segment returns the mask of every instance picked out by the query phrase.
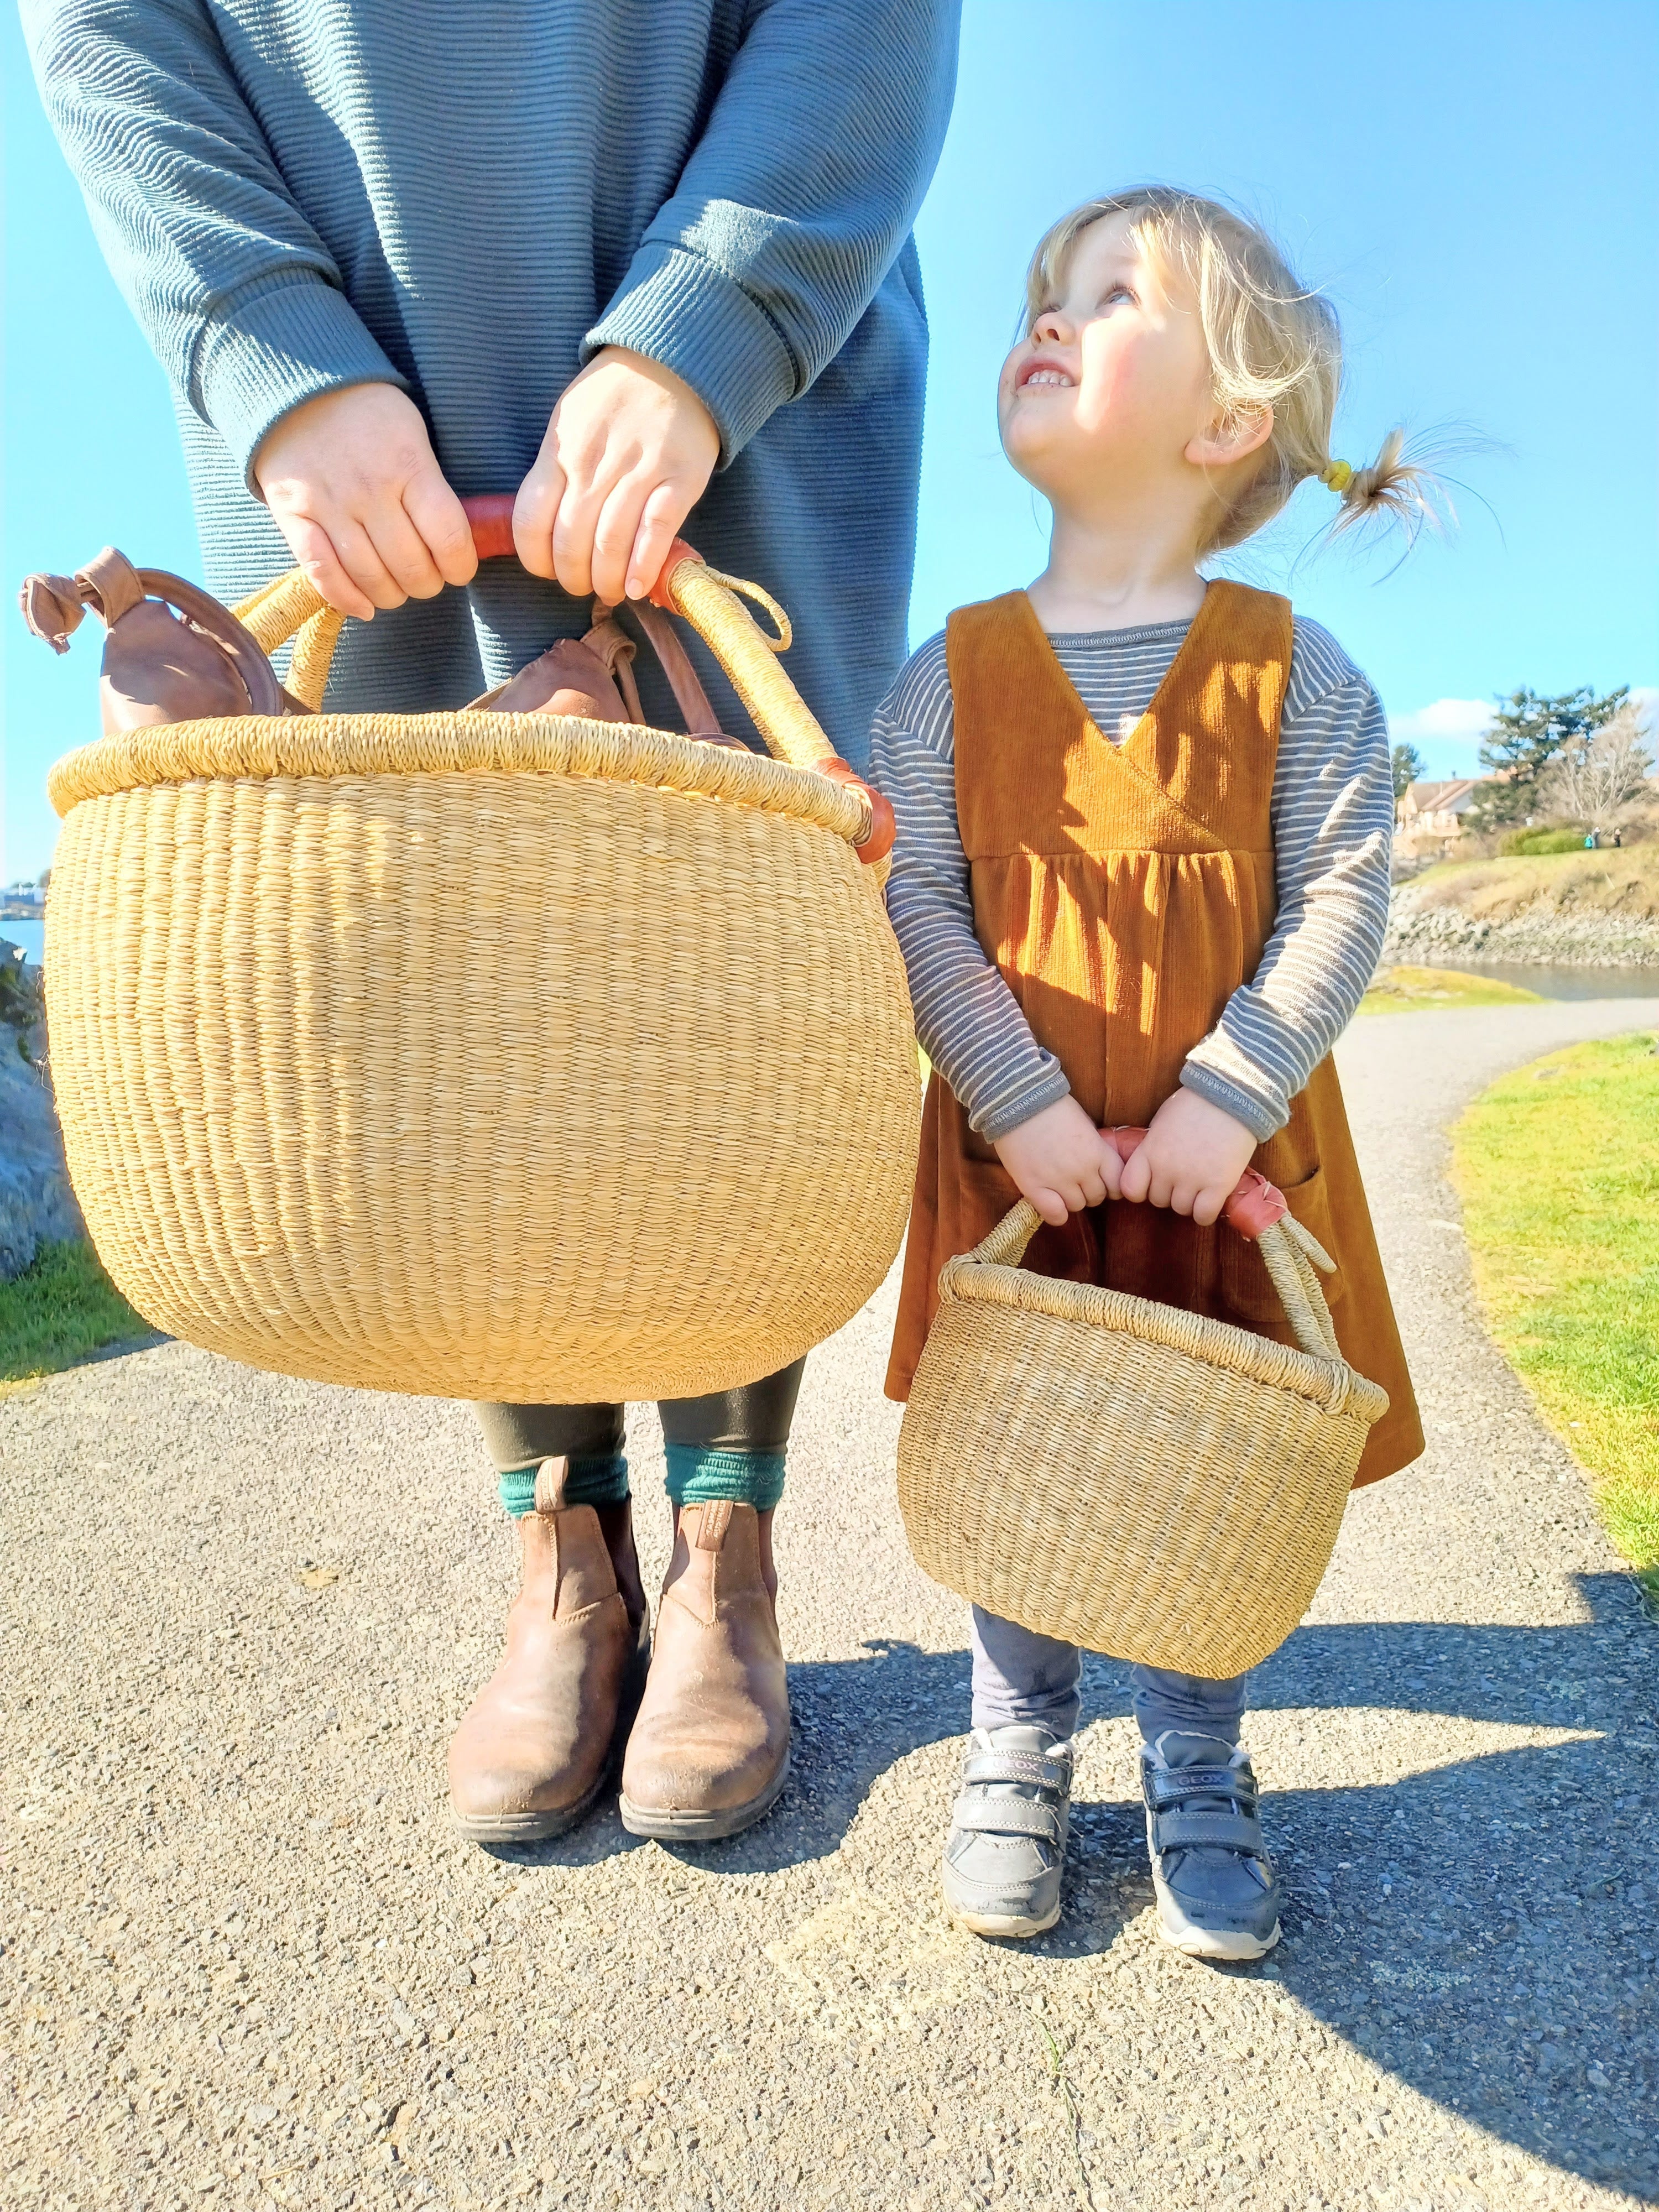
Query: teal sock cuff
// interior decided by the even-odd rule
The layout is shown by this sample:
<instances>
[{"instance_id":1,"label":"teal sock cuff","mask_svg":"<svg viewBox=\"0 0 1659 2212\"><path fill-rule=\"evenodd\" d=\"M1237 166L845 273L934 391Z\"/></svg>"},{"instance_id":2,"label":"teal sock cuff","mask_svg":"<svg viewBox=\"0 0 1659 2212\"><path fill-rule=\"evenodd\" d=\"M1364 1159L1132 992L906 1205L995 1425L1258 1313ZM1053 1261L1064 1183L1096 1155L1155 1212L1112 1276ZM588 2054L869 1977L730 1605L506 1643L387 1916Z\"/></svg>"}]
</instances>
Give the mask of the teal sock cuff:
<instances>
[{"instance_id":1,"label":"teal sock cuff","mask_svg":"<svg viewBox=\"0 0 1659 2212\"><path fill-rule=\"evenodd\" d=\"M786 1457L784 1451L749 1451L720 1449L668 1443L666 1446L666 1488L671 1499L680 1507L725 1500L746 1504L763 1512L777 1505L784 1484Z\"/></svg>"},{"instance_id":2,"label":"teal sock cuff","mask_svg":"<svg viewBox=\"0 0 1659 2212\"><path fill-rule=\"evenodd\" d=\"M628 1462L624 1455L615 1454L572 1458L565 1487L565 1504L599 1506L624 1502L629 1496ZM533 1510L538 1468L537 1465L502 1471L499 1478L499 1494L503 1509L515 1520Z\"/></svg>"}]
</instances>

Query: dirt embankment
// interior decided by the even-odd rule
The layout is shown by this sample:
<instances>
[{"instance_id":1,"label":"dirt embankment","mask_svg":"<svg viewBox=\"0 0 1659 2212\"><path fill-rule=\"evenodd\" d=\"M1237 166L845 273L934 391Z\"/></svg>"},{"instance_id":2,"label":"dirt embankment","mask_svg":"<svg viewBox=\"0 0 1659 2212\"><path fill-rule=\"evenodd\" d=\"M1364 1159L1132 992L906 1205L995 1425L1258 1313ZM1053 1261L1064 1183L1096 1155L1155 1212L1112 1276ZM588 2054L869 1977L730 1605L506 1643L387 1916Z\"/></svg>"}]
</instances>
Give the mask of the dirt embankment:
<instances>
[{"instance_id":1,"label":"dirt embankment","mask_svg":"<svg viewBox=\"0 0 1659 2212\"><path fill-rule=\"evenodd\" d=\"M1593 966L1659 965L1659 842L1627 849L1440 864L1400 886L1394 896L1384 960L1447 962L1458 957L1500 962Z\"/></svg>"}]
</instances>

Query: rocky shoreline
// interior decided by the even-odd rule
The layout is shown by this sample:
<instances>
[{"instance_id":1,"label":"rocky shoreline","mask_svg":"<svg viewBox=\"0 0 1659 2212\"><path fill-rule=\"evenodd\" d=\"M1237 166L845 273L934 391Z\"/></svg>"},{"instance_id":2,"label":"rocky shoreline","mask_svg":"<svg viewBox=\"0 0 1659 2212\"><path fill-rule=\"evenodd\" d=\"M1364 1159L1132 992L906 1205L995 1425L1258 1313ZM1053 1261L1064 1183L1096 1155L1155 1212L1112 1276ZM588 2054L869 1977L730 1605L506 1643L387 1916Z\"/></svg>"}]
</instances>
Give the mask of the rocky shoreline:
<instances>
[{"instance_id":1,"label":"rocky shoreline","mask_svg":"<svg viewBox=\"0 0 1659 2212\"><path fill-rule=\"evenodd\" d=\"M1387 963L1453 965L1458 958L1515 964L1600 967L1659 967L1659 918L1596 910L1565 911L1545 903L1504 916L1487 917L1451 905L1414 904L1409 883L1395 890L1382 958Z\"/></svg>"},{"instance_id":2,"label":"rocky shoreline","mask_svg":"<svg viewBox=\"0 0 1659 2212\"><path fill-rule=\"evenodd\" d=\"M15 1030L0 1023L0 1281L9 1279L28 1268L42 1243L82 1236L85 1227L69 1182L48 1074L44 1067L24 1060L16 1049Z\"/></svg>"}]
</instances>

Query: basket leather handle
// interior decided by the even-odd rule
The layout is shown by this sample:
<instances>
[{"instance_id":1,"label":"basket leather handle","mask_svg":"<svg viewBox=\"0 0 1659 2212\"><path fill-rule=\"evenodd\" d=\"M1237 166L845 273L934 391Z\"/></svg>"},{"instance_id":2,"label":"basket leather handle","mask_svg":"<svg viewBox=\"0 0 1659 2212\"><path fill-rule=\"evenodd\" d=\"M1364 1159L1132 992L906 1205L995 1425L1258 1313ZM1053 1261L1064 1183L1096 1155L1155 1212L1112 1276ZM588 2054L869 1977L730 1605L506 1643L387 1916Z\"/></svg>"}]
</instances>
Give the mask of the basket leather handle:
<instances>
[{"instance_id":1,"label":"basket leather handle","mask_svg":"<svg viewBox=\"0 0 1659 2212\"><path fill-rule=\"evenodd\" d=\"M684 539L675 539L648 598L653 606L684 616L714 653L773 756L791 766L815 772L860 792L869 809L869 829L854 844L860 860L869 865L885 859L895 842L896 824L890 804L842 759L776 658L790 641L787 617L766 592L711 568ZM503 493L463 500L480 559L514 556L513 496ZM776 639L767 637L743 603L744 597L757 598L781 625Z\"/></svg>"},{"instance_id":2,"label":"basket leather handle","mask_svg":"<svg viewBox=\"0 0 1659 2212\"><path fill-rule=\"evenodd\" d=\"M775 657L789 642L787 619L765 592L712 568L684 541L676 538L649 599L655 606L683 614L714 652L774 757L856 790L865 803L868 823L853 848L866 866L885 862L895 840L896 824L890 804L840 757ZM234 613L267 654L291 636L295 641L289 688L306 706L319 710L343 617L325 603L305 573L295 569L239 605ZM512 494L473 496L462 501L479 559L514 557ZM779 638L769 639L751 617L739 594L757 596L781 623Z\"/></svg>"},{"instance_id":3,"label":"basket leather handle","mask_svg":"<svg viewBox=\"0 0 1659 2212\"><path fill-rule=\"evenodd\" d=\"M1334 1263L1310 1232L1291 1214L1284 1194L1256 1170L1247 1170L1226 1203L1224 1214L1238 1233L1256 1243L1299 1348L1316 1358L1340 1359L1341 1356L1328 1304L1316 1269L1334 1273ZM1034 1206L1023 1197L965 1258L971 1262L1018 1267L1043 1219ZM1144 1129L1110 1130L1121 1157L1127 1158L1146 1134ZM1060 1284L1059 1290L1087 1287ZM1078 1315L1085 1318L1081 1297Z\"/></svg>"}]
</instances>

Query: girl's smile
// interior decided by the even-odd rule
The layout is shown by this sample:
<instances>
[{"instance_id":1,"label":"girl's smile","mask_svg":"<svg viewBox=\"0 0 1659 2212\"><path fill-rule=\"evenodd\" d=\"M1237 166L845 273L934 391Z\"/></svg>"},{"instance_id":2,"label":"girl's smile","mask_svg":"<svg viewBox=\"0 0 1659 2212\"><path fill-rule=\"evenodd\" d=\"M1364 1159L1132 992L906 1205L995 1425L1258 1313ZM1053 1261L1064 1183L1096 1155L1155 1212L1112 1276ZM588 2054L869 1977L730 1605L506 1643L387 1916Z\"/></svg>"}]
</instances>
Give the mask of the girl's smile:
<instances>
[{"instance_id":1,"label":"girl's smile","mask_svg":"<svg viewBox=\"0 0 1659 2212\"><path fill-rule=\"evenodd\" d=\"M1068 388L1074 386L1075 379L1069 372L1053 362L1038 356L1032 358L1022 366L1015 378L1015 391L1022 392L1034 388Z\"/></svg>"}]
</instances>

